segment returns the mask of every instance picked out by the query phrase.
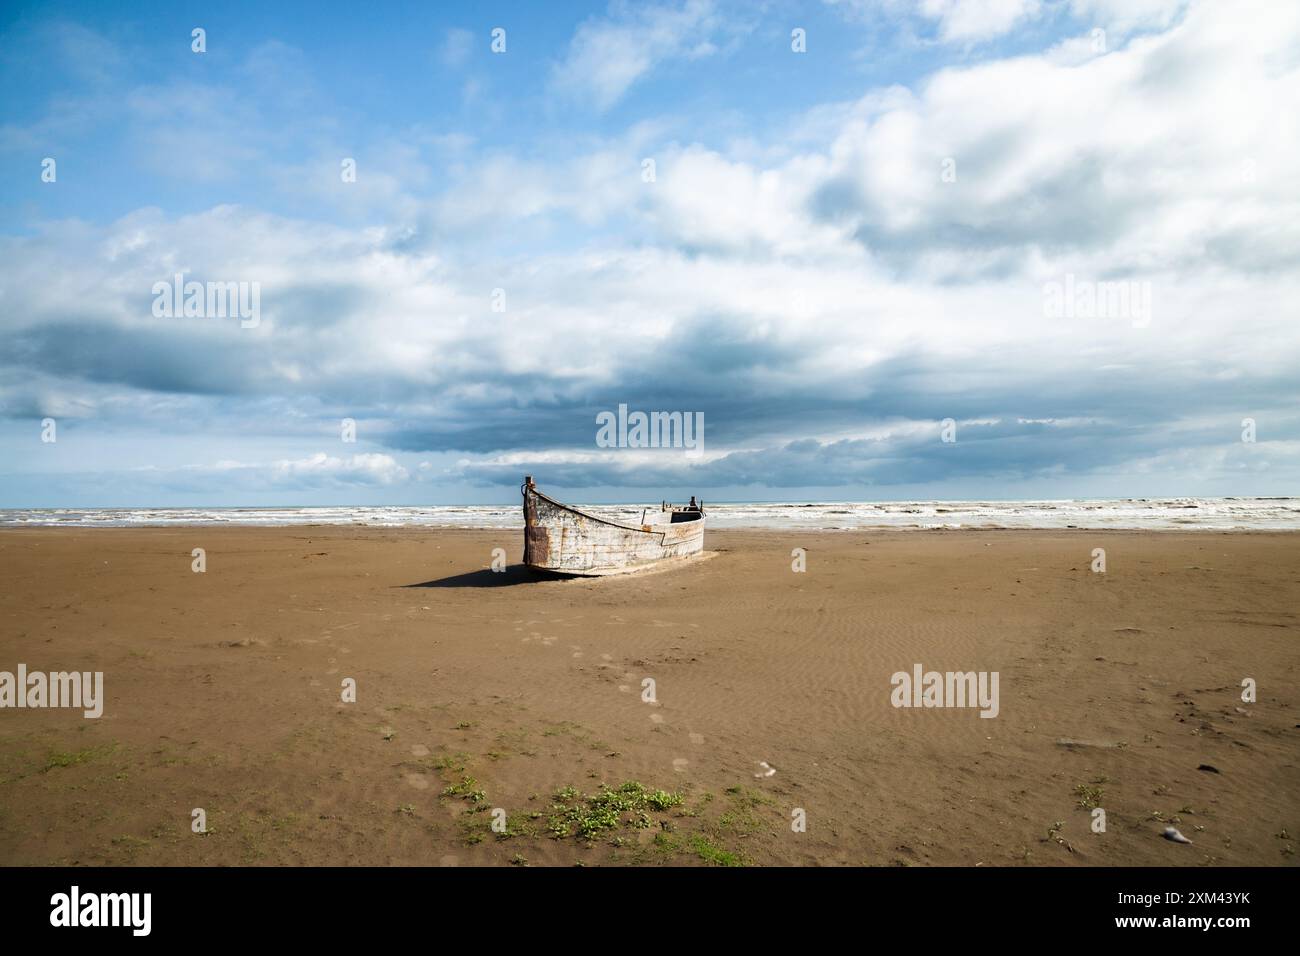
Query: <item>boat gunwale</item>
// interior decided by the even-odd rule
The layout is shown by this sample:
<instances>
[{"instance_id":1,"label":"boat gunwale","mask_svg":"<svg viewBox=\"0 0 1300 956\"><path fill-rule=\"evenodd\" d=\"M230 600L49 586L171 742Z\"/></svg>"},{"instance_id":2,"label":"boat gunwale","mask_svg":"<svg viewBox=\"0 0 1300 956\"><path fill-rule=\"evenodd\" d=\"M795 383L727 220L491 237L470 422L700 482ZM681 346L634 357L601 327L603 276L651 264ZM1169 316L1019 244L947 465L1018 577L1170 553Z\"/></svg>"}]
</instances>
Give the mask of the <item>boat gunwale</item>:
<instances>
[{"instance_id":1,"label":"boat gunwale","mask_svg":"<svg viewBox=\"0 0 1300 956\"><path fill-rule=\"evenodd\" d=\"M616 521L589 514L574 507L558 501L532 487L528 492L563 510L579 515L591 521L625 530L632 531L643 534L658 535L662 538L672 526L671 522L661 530L648 530L642 526L632 526ZM702 531L705 514L699 511L698 517L689 522L675 522L679 525L698 522Z\"/></svg>"}]
</instances>

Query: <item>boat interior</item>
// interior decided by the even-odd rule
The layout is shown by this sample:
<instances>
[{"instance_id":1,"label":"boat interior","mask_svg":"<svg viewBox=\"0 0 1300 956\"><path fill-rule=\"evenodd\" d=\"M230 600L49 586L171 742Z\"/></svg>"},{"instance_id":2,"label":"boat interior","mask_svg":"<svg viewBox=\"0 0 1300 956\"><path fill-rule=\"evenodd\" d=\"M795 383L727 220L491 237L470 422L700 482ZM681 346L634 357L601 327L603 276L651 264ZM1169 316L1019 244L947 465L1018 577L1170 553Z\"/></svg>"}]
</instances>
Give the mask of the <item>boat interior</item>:
<instances>
[{"instance_id":1,"label":"boat interior","mask_svg":"<svg viewBox=\"0 0 1300 956\"><path fill-rule=\"evenodd\" d=\"M698 510L676 510L671 513L670 523L679 523L700 520L703 516L703 512Z\"/></svg>"},{"instance_id":2,"label":"boat interior","mask_svg":"<svg viewBox=\"0 0 1300 956\"><path fill-rule=\"evenodd\" d=\"M665 524L665 523L674 524L696 521L705 517L702 508L680 507L675 507L665 502L659 512L648 508L643 510L641 523L642 527Z\"/></svg>"}]
</instances>

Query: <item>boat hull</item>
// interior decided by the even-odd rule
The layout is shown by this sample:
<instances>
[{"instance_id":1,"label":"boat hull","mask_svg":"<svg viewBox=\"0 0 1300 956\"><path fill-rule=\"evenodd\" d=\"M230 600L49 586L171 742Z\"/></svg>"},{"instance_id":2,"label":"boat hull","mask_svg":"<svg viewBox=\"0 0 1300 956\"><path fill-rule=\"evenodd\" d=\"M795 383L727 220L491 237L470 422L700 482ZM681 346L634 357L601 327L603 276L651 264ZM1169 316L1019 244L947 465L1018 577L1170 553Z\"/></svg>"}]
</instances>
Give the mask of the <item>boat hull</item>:
<instances>
[{"instance_id":1,"label":"boat hull","mask_svg":"<svg viewBox=\"0 0 1300 956\"><path fill-rule=\"evenodd\" d=\"M525 484L524 495L525 529L524 563L533 569L573 575L598 576L627 573L675 559L686 558L702 553L705 518L702 513L689 516L690 520L672 520L683 513L666 511L646 516L653 519L637 527L601 519L555 501Z\"/></svg>"}]
</instances>

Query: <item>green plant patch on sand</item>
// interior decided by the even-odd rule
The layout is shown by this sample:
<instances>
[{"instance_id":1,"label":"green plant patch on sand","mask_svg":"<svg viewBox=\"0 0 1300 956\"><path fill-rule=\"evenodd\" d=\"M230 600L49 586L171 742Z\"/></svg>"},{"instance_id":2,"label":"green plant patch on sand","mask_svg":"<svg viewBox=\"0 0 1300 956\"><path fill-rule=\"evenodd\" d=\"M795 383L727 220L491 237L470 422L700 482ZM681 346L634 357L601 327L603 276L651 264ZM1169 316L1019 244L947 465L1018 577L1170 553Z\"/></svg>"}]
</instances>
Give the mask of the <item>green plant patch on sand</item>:
<instances>
[{"instance_id":1,"label":"green plant patch on sand","mask_svg":"<svg viewBox=\"0 0 1300 956\"><path fill-rule=\"evenodd\" d=\"M684 801L683 795L662 790L650 790L636 781L627 781L615 790L603 784L596 793L584 795L571 786L556 792L548 818L548 830L557 838L576 836L591 840L603 832L625 828L644 829L653 825L652 813L663 813Z\"/></svg>"},{"instance_id":2,"label":"green plant patch on sand","mask_svg":"<svg viewBox=\"0 0 1300 956\"><path fill-rule=\"evenodd\" d=\"M108 744L102 746L67 752L53 751L49 754L44 771L74 766L110 755L117 749L117 744Z\"/></svg>"},{"instance_id":3,"label":"green plant patch on sand","mask_svg":"<svg viewBox=\"0 0 1300 956\"><path fill-rule=\"evenodd\" d=\"M690 848L701 860L714 865L733 867L745 866L745 862L742 856L717 846L704 834L697 834L690 839Z\"/></svg>"},{"instance_id":4,"label":"green plant patch on sand","mask_svg":"<svg viewBox=\"0 0 1300 956\"><path fill-rule=\"evenodd\" d=\"M441 792L444 797L454 797L464 799L476 805L484 803L486 795L475 778L465 775L456 783L448 786Z\"/></svg>"}]
</instances>

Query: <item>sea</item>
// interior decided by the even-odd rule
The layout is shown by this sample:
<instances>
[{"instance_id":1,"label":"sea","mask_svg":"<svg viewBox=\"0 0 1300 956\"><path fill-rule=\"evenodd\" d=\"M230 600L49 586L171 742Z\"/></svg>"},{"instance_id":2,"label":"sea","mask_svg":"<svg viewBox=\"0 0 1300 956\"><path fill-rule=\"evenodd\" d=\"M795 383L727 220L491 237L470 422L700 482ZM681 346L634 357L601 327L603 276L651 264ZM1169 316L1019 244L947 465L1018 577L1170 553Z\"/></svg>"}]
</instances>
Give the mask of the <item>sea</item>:
<instances>
[{"instance_id":1,"label":"sea","mask_svg":"<svg viewBox=\"0 0 1300 956\"><path fill-rule=\"evenodd\" d=\"M705 503L710 528L800 529L833 531L878 528L915 529L1004 529L1300 530L1300 497L1242 498L1144 498L1097 500L855 502L826 503L774 502ZM259 526L324 525L390 528L405 527L492 528L523 527L521 505L368 506L346 507L101 509L0 509L0 527L156 527L202 525ZM644 508L658 509L660 503L614 505L569 503L590 513L626 523L638 523Z\"/></svg>"}]
</instances>

